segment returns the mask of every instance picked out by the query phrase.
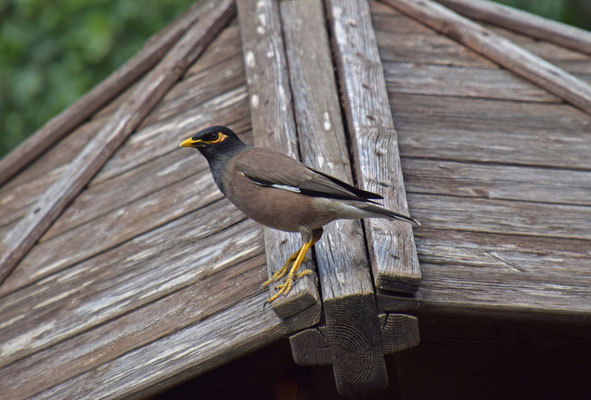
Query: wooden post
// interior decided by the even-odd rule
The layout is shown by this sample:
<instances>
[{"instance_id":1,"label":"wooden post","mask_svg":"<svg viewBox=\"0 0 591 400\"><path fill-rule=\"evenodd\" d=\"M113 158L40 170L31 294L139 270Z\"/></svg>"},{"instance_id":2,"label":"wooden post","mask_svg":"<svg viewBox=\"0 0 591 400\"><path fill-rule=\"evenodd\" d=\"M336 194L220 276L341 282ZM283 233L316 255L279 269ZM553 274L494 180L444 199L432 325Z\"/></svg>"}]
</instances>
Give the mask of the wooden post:
<instances>
[{"instance_id":1,"label":"wooden post","mask_svg":"<svg viewBox=\"0 0 591 400\"><path fill-rule=\"evenodd\" d=\"M420 340L417 317L408 314L390 313L382 313L378 315L379 319L384 354L392 354L418 345ZM302 366L322 366L331 365L332 361L328 339L327 327L324 325L319 326L306 329L293 335L289 338L293 356L295 363Z\"/></svg>"},{"instance_id":2,"label":"wooden post","mask_svg":"<svg viewBox=\"0 0 591 400\"><path fill-rule=\"evenodd\" d=\"M353 151L355 170L360 188L383 195L384 207L408 215L408 211L395 130L374 31L372 25L369 7L366 1L350 0L327 0L327 11L330 21L335 57ZM421 277L412 228L408 223L377 219L369 219L364 221L375 284L378 288L393 291L412 293L416 290Z\"/></svg>"},{"instance_id":3,"label":"wooden post","mask_svg":"<svg viewBox=\"0 0 591 400\"><path fill-rule=\"evenodd\" d=\"M324 226L324 237L315 245L326 323L326 332L338 393L347 396L361 396L384 389L388 383L376 305L360 221L342 220ZM346 139L343 127L337 90L321 0L297 0L280 2L285 39L302 159L309 166L351 183L352 177Z\"/></svg>"},{"instance_id":4,"label":"wooden post","mask_svg":"<svg viewBox=\"0 0 591 400\"><path fill-rule=\"evenodd\" d=\"M268 0L242 0L237 2L245 66L250 99L252 126L255 145L276 149L298 159L297 139L290 88L281 30L279 11L276 1ZM276 313L284 319L305 310L314 314L314 318L305 317L306 321L315 320L314 324L320 320L320 299L314 277L308 275L298 280L288 296L278 298L272 305ZM264 227L264 233L269 277L282 266L286 259L302 245L299 234L288 233ZM275 294L276 283L270 285L270 295ZM312 262L307 262L302 267L310 268Z\"/></svg>"},{"instance_id":5,"label":"wooden post","mask_svg":"<svg viewBox=\"0 0 591 400\"><path fill-rule=\"evenodd\" d=\"M9 233L0 246L0 284L5 279L41 236L66 207L88 183L111 156L142 121L164 95L177 81L186 69L203 51L206 47L224 27L234 14L234 3L230 0L208 2L202 10L202 17L199 22L192 26L159 65L146 76L130 98L119 109L71 163L64 175L49 188L32 209Z\"/></svg>"},{"instance_id":6,"label":"wooden post","mask_svg":"<svg viewBox=\"0 0 591 400\"><path fill-rule=\"evenodd\" d=\"M591 86L559 68L527 51L501 36L473 22L430 0L382 0L398 10L469 47L479 53L570 103L591 115Z\"/></svg>"}]
</instances>

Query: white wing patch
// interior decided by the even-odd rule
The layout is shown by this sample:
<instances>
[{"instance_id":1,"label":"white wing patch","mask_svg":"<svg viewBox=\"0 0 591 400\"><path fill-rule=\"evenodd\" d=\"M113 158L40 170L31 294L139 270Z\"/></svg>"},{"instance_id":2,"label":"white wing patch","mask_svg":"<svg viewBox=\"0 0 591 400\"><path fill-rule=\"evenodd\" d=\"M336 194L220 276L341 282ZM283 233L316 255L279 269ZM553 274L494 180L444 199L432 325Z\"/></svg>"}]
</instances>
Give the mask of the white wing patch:
<instances>
[{"instance_id":1,"label":"white wing patch","mask_svg":"<svg viewBox=\"0 0 591 400\"><path fill-rule=\"evenodd\" d=\"M287 185L277 184L270 184L265 182L257 181L257 180L250 177L249 177L241 171L239 171L242 175L246 177L254 183L260 186L267 187L271 187L296 193L301 193L301 189L297 187Z\"/></svg>"},{"instance_id":2,"label":"white wing patch","mask_svg":"<svg viewBox=\"0 0 591 400\"><path fill-rule=\"evenodd\" d=\"M296 193L301 193L301 192L300 188L286 185L274 184L273 184L269 186L280 189L290 191Z\"/></svg>"}]
</instances>

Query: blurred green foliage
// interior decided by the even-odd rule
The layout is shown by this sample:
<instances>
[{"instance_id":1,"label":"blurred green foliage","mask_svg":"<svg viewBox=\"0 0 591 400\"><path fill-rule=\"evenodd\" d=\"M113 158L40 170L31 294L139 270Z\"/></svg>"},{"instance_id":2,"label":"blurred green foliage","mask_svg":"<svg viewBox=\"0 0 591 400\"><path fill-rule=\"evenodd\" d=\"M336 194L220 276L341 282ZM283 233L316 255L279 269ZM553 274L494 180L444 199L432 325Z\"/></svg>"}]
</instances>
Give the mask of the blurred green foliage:
<instances>
[{"instance_id":1,"label":"blurred green foliage","mask_svg":"<svg viewBox=\"0 0 591 400\"><path fill-rule=\"evenodd\" d=\"M85 93L139 50L148 37L163 27L191 4L192 0L0 0L0 157ZM591 31L591 0L501 0L500 2L587 29Z\"/></svg>"},{"instance_id":2,"label":"blurred green foliage","mask_svg":"<svg viewBox=\"0 0 591 400\"><path fill-rule=\"evenodd\" d=\"M0 157L105 78L139 50L147 39L188 8L194 0L4 0L0 1Z\"/></svg>"},{"instance_id":3,"label":"blurred green foliage","mask_svg":"<svg viewBox=\"0 0 591 400\"><path fill-rule=\"evenodd\" d=\"M591 30L591 0L494 0L494 1L539 15L546 18L552 19L587 30Z\"/></svg>"}]
</instances>

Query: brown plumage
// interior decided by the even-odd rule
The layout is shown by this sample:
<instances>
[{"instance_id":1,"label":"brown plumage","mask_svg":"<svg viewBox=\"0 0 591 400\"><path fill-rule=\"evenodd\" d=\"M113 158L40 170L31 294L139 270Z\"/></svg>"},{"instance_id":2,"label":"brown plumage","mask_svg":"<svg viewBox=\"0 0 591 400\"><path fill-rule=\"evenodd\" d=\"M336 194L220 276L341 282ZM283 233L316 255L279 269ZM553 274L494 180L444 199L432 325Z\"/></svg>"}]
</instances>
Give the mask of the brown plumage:
<instances>
[{"instance_id":1,"label":"brown plumage","mask_svg":"<svg viewBox=\"0 0 591 400\"><path fill-rule=\"evenodd\" d=\"M280 279L287 274L286 282L279 286L279 292L267 301L272 303L279 295L288 293L295 279L312 272L305 271L298 274L297 271L307 251L322 236L322 227L328 223L337 219L358 219L372 217L395 219L419 225L418 221L380 206L373 200L383 198L375 193L362 190L321 172L307 167L300 162L282 153L270 149L250 147L243 143L229 127L215 126L201 131L181 143L180 147L195 147L205 156L209 163L214 180L221 191L236 207L249 217L262 224L282 231L300 232L305 244L285 262L284 266L264 285Z\"/></svg>"}]
</instances>

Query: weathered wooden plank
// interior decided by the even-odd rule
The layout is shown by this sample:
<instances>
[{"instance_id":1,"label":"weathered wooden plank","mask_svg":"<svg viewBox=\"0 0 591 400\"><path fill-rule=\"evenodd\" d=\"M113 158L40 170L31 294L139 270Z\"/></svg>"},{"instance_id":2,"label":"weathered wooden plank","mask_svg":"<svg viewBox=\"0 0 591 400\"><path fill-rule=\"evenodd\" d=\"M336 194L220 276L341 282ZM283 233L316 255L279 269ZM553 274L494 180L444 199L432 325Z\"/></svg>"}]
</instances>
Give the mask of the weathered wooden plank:
<instances>
[{"instance_id":1,"label":"weathered wooden plank","mask_svg":"<svg viewBox=\"0 0 591 400\"><path fill-rule=\"evenodd\" d=\"M517 234L550 237L559 237L577 239L591 239L591 208L587 206L537 203L520 201L499 200L464 197L408 193L409 203L413 204L413 213L428 227L496 233Z\"/></svg>"},{"instance_id":2,"label":"weathered wooden plank","mask_svg":"<svg viewBox=\"0 0 591 400\"><path fill-rule=\"evenodd\" d=\"M578 61L589 60L590 56L581 52L570 50L555 44L549 42L537 40L502 28L483 23L482 25L500 35L503 36L527 50L546 60L550 61L556 65L558 61L563 60Z\"/></svg>"},{"instance_id":3,"label":"weathered wooden plank","mask_svg":"<svg viewBox=\"0 0 591 400\"><path fill-rule=\"evenodd\" d=\"M234 10L232 1L228 0L223 3L210 2L202 12L205 16L196 24L188 30L186 34L156 68L147 75L144 81L136 90L132 100L126 102L76 158L62 177L50 187L34 208L8 235L0 245L0 283L3 282L43 233L104 164L112 154L178 79L184 71L201 53L205 47L231 17Z\"/></svg>"},{"instance_id":4,"label":"weathered wooden plank","mask_svg":"<svg viewBox=\"0 0 591 400\"><path fill-rule=\"evenodd\" d=\"M485 274L478 273L476 269L459 266L455 264L435 265L426 262L421 264L424 272L424 278L416 295L412 298L380 296L378 301L384 309L395 312L410 311L432 312L465 315L498 316L531 320L540 319L555 321L582 322L588 321L591 312L590 293L587 281L583 286L577 277L554 277L550 279L545 275L526 275L527 278L517 279L516 274L511 275L505 272L489 271ZM437 272L445 269L445 276Z\"/></svg>"},{"instance_id":5,"label":"weathered wooden plank","mask_svg":"<svg viewBox=\"0 0 591 400\"><path fill-rule=\"evenodd\" d=\"M429 0L412 1L406 0L383 0L399 10L466 45L526 79L531 81L590 114L591 112L591 87L582 81L542 59L526 51L515 44L442 6Z\"/></svg>"},{"instance_id":6,"label":"weathered wooden plank","mask_svg":"<svg viewBox=\"0 0 591 400\"><path fill-rule=\"evenodd\" d=\"M135 238L123 245L109 250L74 266L67 270L60 271L19 291L3 296L2 310L5 318L0 329L3 339L1 360L3 365L50 347L82 332L90 330L111 320L216 274L225 269L262 253L261 233L259 227L251 221L243 224L244 217L225 201L221 201L199 210L162 227ZM209 292L218 291L213 278L208 287ZM50 331L40 332L50 325ZM200 296L208 297L206 290Z\"/></svg>"},{"instance_id":7,"label":"weathered wooden plank","mask_svg":"<svg viewBox=\"0 0 591 400\"><path fill-rule=\"evenodd\" d=\"M376 37L378 45L381 62L414 63L441 65L449 67L476 68L499 70L498 65L483 57L471 50L444 36L433 33L429 34L397 33L378 31L376 26Z\"/></svg>"},{"instance_id":8,"label":"weathered wooden plank","mask_svg":"<svg viewBox=\"0 0 591 400\"><path fill-rule=\"evenodd\" d=\"M241 52L242 48L241 49L240 31L237 18L235 18L230 25L221 32L199 59L197 63L194 64L185 72L184 79L211 68L215 69L218 64L232 58Z\"/></svg>"},{"instance_id":9,"label":"weathered wooden plank","mask_svg":"<svg viewBox=\"0 0 591 400\"><path fill-rule=\"evenodd\" d=\"M322 293L327 337L329 344L334 374L338 392L345 395L361 395L387 386L387 378L376 306L361 225L358 221L342 220L325 226L323 238L315 245L319 279ZM321 0L288 0L280 2L280 8L297 125L302 159L306 164L347 182L353 182L345 134L343 126L333 67ZM361 318L351 309L362 308L369 313Z\"/></svg>"},{"instance_id":10,"label":"weathered wooden plank","mask_svg":"<svg viewBox=\"0 0 591 400\"><path fill-rule=\"evenodd\" d=\"M462 232L455 229L450 230L426 229L421 230L416 237L423 275L420 289L414 299L384 296L379 297L380 304L388 311L432 311L446 313L467 313L488 316L496 315L516 318L581 321L588 318L591 311L591 278L589 274L589 250L591 241L518 235L510 235L503 233Z\"/></svg>"},{"instance_id":11,"label":"weathered wooden plank","mask_svg":"<svg viewBox=\"0 0 591 400\"><path fill-rule=\"evenodd\" d=\"M44 350L18 360L0 369L0 386L4 388L4 395L14 399L28 397L41 392L78 375L94 369L123 355L128 352L165 337L187 327L201 322L235 305L247 297L260 292L260 280L266 276L265 261L262 246L258 246L259 254L252 258L225 266L212 274L211 269L203 268L185 276L194 275L193 283L178 291L168 293L163 297L142 307L138 306L117 317L74 336L68 338ZM83 304L89 305L93 302L93 298L82 298ZM257 231L260 230L252 223L247 223ZM236 280L240 280L240 285L236 285Z\"/></svg>"},{"instance_id":12,"label":"weathered wooden plank","mask_svg":"<svg viewBox=\"0 0 591 400\"><path fill-rule=\"evenodd\" d=\"M0 288L0 293L6 293L42 278L122 243L136 236L149 231L172 220L221 198L221 194L217 189L208 171L203 171L200 175L188 177L147 196L138 199L102 215L86 224L79 225L37 245L30 251L12 275ZM94 235L91 241L88 237L88 224L92 224ZM57 253L51 249L61 249Z\"/></svg>"},{"instance_id":13,"label":"weathered wooden plank","mask_svg":"<svg viewBox=\"0 0 591 400\"><path fill-rule=\"evenodd\" d=\"M589 241L535 236L515 235L449 230L429 229L419 236L421 244L420 251L420 259L431 264L437 264L441 265L452 264L471 267L484 275L489 271L506 272L521 280L529 274L544 277L550 282L556 277L575 277L580 280L581 285L587 284L590 279L588 272L588 255Z\"/></svg>"},{"instance_id":14,"label":"weathered wooden plank","mask_svg":"<svg viewBox=\"0 0 591 400\"><path fill-rule=\"evenodd\" d=\"M142 398L221 365L264 346L281 337L285 332L280 319L269 309L262 312L261 305L269 294L263 293L246 299L230 308L202 321L128 353L93 370L77 376L31 398L34 399L75 398L79 399L116 398L128 397L133 398Z\"/></svg>"},{"instance_id":15,"label":"weathered wooden plank","mask_svg":"<svg viewBox=\"0 0 591 400\"><path fill-rule=\"evenodd\" d=\"M385 199L384 206L404 214L408 212L398 151L397 138L388 100L381 63L378 53L375 36L371 24L369 8L366 2L331 2L327 6L327 11L330 21L335 56L353 150L355 170L359 186L366 190L382 194ZM417 261L412 229L408 224L374 219L365 221L369 250L376 286L391 290L414 291L420 279L420 269Z\"/></svg>"},{"instance_id":16,"label":"weathered wooden plank","mask_svg":"<svg viewBox=\"0 0 591 400\"><path fill-rule=\"evenodd\" d=\"M207 102L225 93L245 84L244 68L241 55L236 53L236 56L228 60L221 62L217 65L215 70L208 70L191 76L181 81L173 87L151 113L143 120L138 129L139 130L150 125L163 121L187 110Z\"/></svg>"},{"instance_id":17,"label":"weathered wooden plank","mask_svg":"<svg viewBox=\"0 0 591 400\"><path fill-rule=\"evenodd\" d=\"M277 2L270 0L245 0L237 3L247 81L249 90L252 124L255 146L269 147L299 159L296 132L286 59L281 31L281 21ZM320 301L315 281L311 275L298 280L288 296L277 299L272 305L274 310L283 318L289 317L313 305L320 319ZM269 272L269 276L282 266L286 259L301 246L301 238L296 234L278 231L265 227L264 231ZM276 283L269 285L271 295L275 294ZM302 268L309 268L312 263L305 263Z\"/></svg>"},{"instance_id":18,"label":"weathered wooden plank","mask_svg":"<svg viewBox=\"0 0 591 400\"><path fill-rule=\"evenodd\" d=\"M151 38L137 54L98 85L68 108L48 122L40 129L0 161L0 186L17 173L25 166L38 157L60 139L87 119L95 112L151 69L200 17L207 9L208 5L198 4L171 23L167 27Z\"/></svg>"},{"instance_id":19,"label":"weathered wooden plank","mask_svg":"<svg viewBox=\"0 0 591 400\"><path fill-rule=\"evenodd\" d=\"M591 117L571 106L497 101L493 100L399 94L391 94L396 126L400 134L400 150L403 157L416 157L460 161L501 163L511 165L522 165L583 170L591 169L591 138L585 134L591 126Z\"/></svg>"},{"instance_id":20,"label":"weathered wooden plank","mask_svg":"<svg viewBox=\"0 0 591 400\"><path fill-rule=\"evenodd\" d=\"M475 0L436 0L442 4L465 16L491 24L496 25L542 40L554 43L575 50L591 54L591 33L581 29L556 21L550 20L507 6L489 1Z\"/></svg>"},{"instance_id":21,"label":"weathered wooden plank","mask_svg":"<svg viewBox=\"0 0 591 400\"><path fill-rule=\"evenodd\" d=\"M383 64L387 87L389 92L429 95L437 95L499 99L517 101L561 103L561 99L533 84L516 76L510 71L499 69L464 68L452 66L424 64L421 59L420 64L410 63L399 63L387 62Z\"/></svg>"},{"instance_id":22,"label":"weathered wooden plank","mask_svg":"<svg viewBox=\"0 0 591 400\"><path fill-rule=\"evenodd\" d=\"M31 184L33 180L42 180L42 176L49 175L49 180L53 174L59 177L63 172L67 164L72 161L85 145L108 119L103 117L91 120L79 127L60 141L58 146L51 147L34 162L12 179L4 184L0 189L0 196L4 196L11 197L12 193L22 186Z\"/></svg>"},{"instance_id":23,"label":"weathered wooden plank","mask_svg":"<svg viewBox=\"0 0 591 400\"><path fill-rule=\"evenodd\" d=\"M541 203L569 204L591 206L591 171L579 171L544 168L511 166L494 164L481 164L439 160L402 158L402 165L405 172L405 182L408 193L421 193L504 200L517 200Z\"/></svg>"},{"instance_id":24,"label":"weathered wooden plank","mask_svg":"<svg viewBox=\"0 0 591 400\"><path fill-rule=\"evenodd\" d=\"M175 168L183 156L189 162L200 163L186 153L178 151L177 142L190 133L191 119L196 118L195 123L222 123L231 127L239 134L250 128L250 120L246 103L232 103L227 109L220 109L217 114L209 108L188 110L177 117L166 122L166 126L170 127L170 131L163 130L160 125L135 133L143 136L143 140L133 143L127 142L107 164L56 221L41 240L55 235L62 231L86 222L144 195L158 190L171 182L166 179L172 172L171 168ZM53 169L47 174L18 186L11 191L1 191L0 196L0 203L5 202L0 213L0 220L3 230L23 216L51 183L58 179L64 168ZM181 171L176 177L170 176L174 180L186 175L190 171L195 172L192 167ZM135 159L131 158L134 148L142 156ZM241 135L244 140L252 142L252 134ZM171 131L176 132L177 139L171 140ZM125 155L125 164L118 158ZM16 198L23 198L21 202L12 201ZM243 120L235 121L233 119L241 116ZM138 189L132 192L129 185ZM104 184L114 179L113 183Z\"/></svg>"},{"instance_id":25,"label":"weathered wooden plank","mask_svg":"<svg viewBox=\"0 0 591 400\"><path fill-rule=\"evenodd\" d=\"M188 109L172 118L168 118L153 124L135 132L129 139L105 165L90 184L96 184L124 172L137 167L145 162L175 150L178 146L177 142L191 132L212 124L223 123L230 126L247 118L248 114L246 86L242 85L238 87L221 94L194 109Z\"/></svg>"}]
</instances>

